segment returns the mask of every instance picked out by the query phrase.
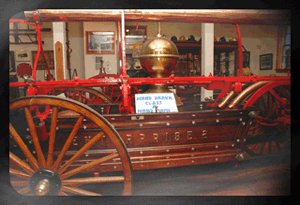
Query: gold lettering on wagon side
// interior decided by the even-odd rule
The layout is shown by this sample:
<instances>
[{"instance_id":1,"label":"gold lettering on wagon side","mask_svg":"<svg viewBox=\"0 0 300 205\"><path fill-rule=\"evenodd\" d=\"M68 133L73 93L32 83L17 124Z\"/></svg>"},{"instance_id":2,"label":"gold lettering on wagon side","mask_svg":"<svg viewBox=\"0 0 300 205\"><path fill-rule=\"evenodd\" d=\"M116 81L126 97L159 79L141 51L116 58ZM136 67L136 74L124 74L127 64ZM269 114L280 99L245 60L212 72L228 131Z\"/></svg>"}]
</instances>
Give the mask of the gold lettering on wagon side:
<instances>
[{"instance_id":1,"label":"gold lettering on wagon side","mask_svg":"<svg viewBox=\"0 0 300 205\"><path fill-rule=\"evenodd\" d=\"M73 139L73 144L74 146L78 146L77 137L76 135Z\"/></svg>"},{"instance_id":2,"label":"gold lettering on wagon side","mask_svg":"<svg viewBox=\"0 0 300 205\"><path fill-rule=\"evenodd\" d=\"M104 134L101 138L101 146L104 146L105 140L106 138Z\"/></svg>"},{"instance_id":3,"label":"gold lettering on wagon side","mask_svg":"<svg viewBox=\"0 0 300 205\"><path fill-rule=\"evenodd\" d=\"M179 141L180 139L180 132L175 132L175 138L174 136L175 141Z\"/></svg>"},{"instance_id":4,"label":"gold lettering on wagon side","mask_svg":"<svg viewBox=\"0 0 300 205\"><path fill-rule=\"evenodd\" d=\"M158 135L159 134L155 133L153 135L153 143L158 143Z\"/></svg>"},{"instance_id":5,"label":"gold lettering on wagon side","mask_svg":"<svg viewBox=\"0 0 300 205\"><path fill-rule=\"evenodd\" d=\"M207 139L207 135L208 131L207 130L203 130L202 133L202 139Z\"/></svg>"},{"instance_id":6,"label":"gold lettering on wagon side","mask_svg":"<svg viewBox=\"0 0 300 205\"><path fill-rule=\"evenodd\" d=\"M187 131L187 140L192 140L192 131Z\"/></svg>"},{"instance_id":7,"label":"gold lettering on wagon side","mask_svg":"<svg viewBox=\"0 0 300 205\"><path fill-rule=\"evenodd\" d=\"M87 136L83 137L85 138L85 144L86 144L91 140L91 136Z\"/></svg>"},{"instance_id":8,"label":"gold lettering on wagon side","mask_svg":"<svg viewBox=\"0 0 300 205\"><path fill-rule=\"evenodd\" d=\"M142 140L146 139L145 138L145 134L140 134L140 143L142 143Z\"/></svg>"},{"instance_id":9,"label":"gold lettering on wagon side","mask_svg":"<svg viewBox=\"0 0 300 205\"><path fill-rule=\"evenodd\" d=\"M127 143L127 145L132 144L132 135L131 134L128 134L126 135L127 139L126 145Z\"/></svg>"}]
</instances>

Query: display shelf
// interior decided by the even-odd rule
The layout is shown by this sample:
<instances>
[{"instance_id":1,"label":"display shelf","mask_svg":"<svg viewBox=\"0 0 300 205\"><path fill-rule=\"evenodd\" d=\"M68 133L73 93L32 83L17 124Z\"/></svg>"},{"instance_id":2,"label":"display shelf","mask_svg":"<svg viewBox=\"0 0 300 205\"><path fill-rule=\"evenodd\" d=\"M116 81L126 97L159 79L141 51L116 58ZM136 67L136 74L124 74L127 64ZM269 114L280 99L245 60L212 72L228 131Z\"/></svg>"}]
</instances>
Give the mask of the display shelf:
<instances>
[{"instance_id":1,"label":"display shelf","mask_svg":"<svg viewBox=\"0 0 300 205\"><path fill-rule=\"evenodd\" d=\"M235 40L234 42L214 42L214 53L215 57L217 54L216 61L216 65L214 69L215 71L215 75L229 75L229 60L228 62L229 54L230 52L234 52L234 73L232 73L236 76L238 72L238 44ZM197 70L196 75L201 75L201 48L202 42L200 41L173 41L177 47L180 55L183 55L191 53L195 60L195 56L199 56L197 60L198 66ZM190 76L194 74L194 73L189 71L189 66L188 64L189 60L188 58L185 66L185 60L179 60L178 66L177 67L174 72L175 75L180 75L180 73L186 76L188 72ZM223 73L220 72L220 64L221 66L220 57L221 53L225 53L225 58L223 62L225 62L226 71ZM193 61L194 64L193 69L195 69L195 62ZM179 71L182 70L184 71Z\"/></svg>"}]
</instances>

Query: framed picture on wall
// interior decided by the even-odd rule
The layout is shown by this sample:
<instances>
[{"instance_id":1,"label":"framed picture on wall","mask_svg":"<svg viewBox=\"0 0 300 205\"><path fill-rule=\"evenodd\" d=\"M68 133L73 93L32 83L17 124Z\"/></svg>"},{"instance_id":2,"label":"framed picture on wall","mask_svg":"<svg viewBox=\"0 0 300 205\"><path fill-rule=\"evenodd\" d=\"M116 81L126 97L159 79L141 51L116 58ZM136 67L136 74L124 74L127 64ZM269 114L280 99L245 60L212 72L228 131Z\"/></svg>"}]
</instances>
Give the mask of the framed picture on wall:
<instances>
[{"instance_id":1,"label":"framed picture on wall","mask_svg":"<svg viewBox=\"0 0 300 205\"><path fill-rule=\"evenodd\" d=\"M126 35L126 48L129 48L137 43L139 43L141 46L147 39L147 26L137 26L139 27L133 26L127 26L125 27Z\"/></svg>"},{"instance_id":2,"label":"framed picture on wall","mask_svg":"<svg viewBox=\"0 0 300 205\"><path fill-rule=\"evenodd\" d=\"M115 52L114 39L115 41L115 34L113 31L109 32L107 31L103 32L99 31L86 31L86 54L114 54Z\"/></svg>"},{"instance_id":3,"label":"framed picture on wall","mask_svg":"<svg viewBox=\"0 0 300 205\"><path fill-rule=\"evenodd\" d=\"M45 56L49 67L49 69L54 69L54 51L52 50L48 51L44 51ZM43 57L42 53L40 53L37 66L37 70L46 70L47 68L46 64ZM37 52L38 51L32 51L32 64L33 66L36 58Z\"/></svg>"},{"instance_id":4,"label":"framed picture on wall","mask_svg":"<svg viewBox=\"0 0 300 205\"><path fill-rule=\"evenodd\" d=\"M272 53L268 54L260 55L260 70L272 70L273 58L273 54Z\"/></svg>"},{"instance_id":5,"label":"framed picture on wall","mask_svg":"<svg viewBox=\"0 0 300 205\"><path fill-rule=\"evenodd\" d=\"M15 50L16 57L15 55L16 59L15 60L19 62L22 61L22 62L26 62L30 61L29 51L25 50L17 50L16 52Z\"/></svg>"}]
</instances>

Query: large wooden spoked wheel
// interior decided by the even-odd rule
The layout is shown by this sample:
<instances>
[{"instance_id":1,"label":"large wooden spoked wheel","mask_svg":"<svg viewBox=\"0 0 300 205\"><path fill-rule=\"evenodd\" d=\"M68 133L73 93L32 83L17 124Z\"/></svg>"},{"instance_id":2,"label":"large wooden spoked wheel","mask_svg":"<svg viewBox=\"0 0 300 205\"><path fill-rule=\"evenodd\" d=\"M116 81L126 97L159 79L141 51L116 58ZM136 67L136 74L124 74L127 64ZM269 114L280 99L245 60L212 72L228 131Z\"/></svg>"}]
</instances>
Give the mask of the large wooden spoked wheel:
<instances>
[{"instance_id":1,"label":"large wooden spoked wheel","mask_svg":"<svg viewBox=\"0 0 300 205\"><path fill-rule=\"evenodd\" d=\"M289 151L290 141L290 82L278 82L274 81L267 84L262 87L245 99L244 109L250 107L254 106L259 109L259 113L255 120L252 123L249 128L243 148L246 153L253 156L277 154L283 151Z\"/></svg>"},{"instance_id":2,"label":"large wooden spoked wheel","mask_svg":"<svg viewBox=\"0 0 300 205\"><path fill-rule=\"evenodd\" d=\"M82 189L77 186L95 183L109 183L120 182L124 184L123 191L124 196L131 194L131 177L132 169L130 159L124 143L116 131L107 120L98 113L86 105L70 99L64 99L54 96L44 96L39 96L18 98L10 103L10 116L9 131L11 140L9 153L10 167L9 171L12 185L18 193L26 195L101 195L101 193L96 193ZM73 166L76 161L84 156L84 154L93 149L93 146L105 135L115 147L107 155L82 165ZM100 171L97 167L104 163L110 162L116 158L121 159L120 165L122 170L118 176L100 177L93 177L75 178L82 173L92 173L96 171ZM40 108L44 106L50 106L52 114L48 118L48 130L49 136L47 140L42 140L40 134L46 134L37 128L36 120L30 110L30 106L37 106ZM66 158L66 154L74 141L74 138L77 133L84 131L83 127L85 122L92 123L93 127L97 130L96 134L83 146L78 148L72 155ZM63 143L58 135L60 123L58 116L60 116L60 110L67 111L76 114L72 129L69 134L63 133L67 137ZM62 148L55 153L55 146L60 145Z\"/></svg>"}]
</instances>

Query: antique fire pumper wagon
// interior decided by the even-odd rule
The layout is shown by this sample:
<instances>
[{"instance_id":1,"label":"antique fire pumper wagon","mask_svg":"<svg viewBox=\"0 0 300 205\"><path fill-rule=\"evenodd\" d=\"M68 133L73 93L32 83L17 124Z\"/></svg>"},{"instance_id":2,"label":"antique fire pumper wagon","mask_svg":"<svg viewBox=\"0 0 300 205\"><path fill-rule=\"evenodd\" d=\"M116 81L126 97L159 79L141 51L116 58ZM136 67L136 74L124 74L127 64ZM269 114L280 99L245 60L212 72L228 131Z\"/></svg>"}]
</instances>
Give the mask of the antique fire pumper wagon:
<instances>
[{"instance_id":1,"label":"antique fire pumper wagon","mask_svg":"<svg viewBox=\"0 0 300 205\"><path fill-rule=\"evenodd\" d=\"M123 195L131 195L133 170L165 168L232 161L241 161L248 157L275 153L286 150L285 145L289 144L290 110L290 77L266 76L242 76L242 48L238 22L258 23L263 19L247 18L236 19L223 17L216 19L203 16L180 14L173 16L153 13L148 15L132 11L93 11L38 10L25 12L26 20L14 20L35 26L38 38L38 51L37 58L41 55L45 58L41 41L40 29L43 21L83 21L114 20L119 22L119 34L123 34L119 45L122 62L121 75L110 78L96 77L84 80L77 78L73 80L52 80L48 69L50 81L37 81L35 76L37 60L34 63L32 80L24 76L25 82L10 82L10 87L27 87L27 96L11 100L9 125L10 141L9 155L11 184L22 195L91 195L110 194L104 187L108 184L121 184ZM177 48L173 42L160 36L147 40L142 46L139 57L142 68L151 76L146 78L131 78L126 74L125 34L124 30L125 20L169 21L198 22L217 22L232 23L236 25L239 50L239 76L228 77L200 76L176 77L170 73L175 67L179 56ZM168 86L185 85L204 88L208 90L221 90L215 100L187 102L168 89ZM178 112L161 112L158 103L143 95L136 95L138 86L151 86L145 93L152 94L166 94L165 100L173 96ZM136 113L135 107L137 96L141 100L149 100L156 109L151 113ZM90 87L115 88L120 90L121 100L116 103L108 96ZM85 184L99 184L99 192L96 193L85 189ZM62 93L76 93L80 93L75 99L63 98L56 95ZM278 19L269 19L270 25L280 20L280 15L275 15ZM89 177L81 173L95 174Z\"/></svg>"}]
</instances>

